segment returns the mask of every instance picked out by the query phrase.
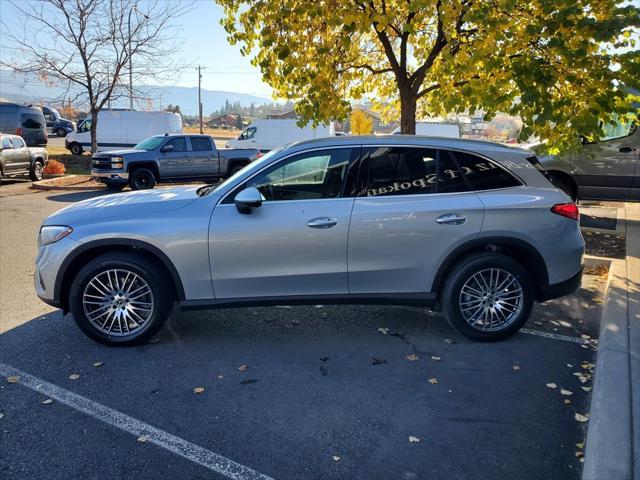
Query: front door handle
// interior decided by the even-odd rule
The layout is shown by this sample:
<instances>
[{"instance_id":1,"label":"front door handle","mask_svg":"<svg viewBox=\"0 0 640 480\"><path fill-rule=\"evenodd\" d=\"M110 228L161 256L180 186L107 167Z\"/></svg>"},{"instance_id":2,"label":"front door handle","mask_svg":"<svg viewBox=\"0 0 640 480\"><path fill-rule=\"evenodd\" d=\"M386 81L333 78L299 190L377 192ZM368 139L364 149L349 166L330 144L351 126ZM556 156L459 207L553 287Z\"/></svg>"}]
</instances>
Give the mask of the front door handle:
<instances>
[{"instance_id":1,"label":"front door handle","mask_svg":"<svg viewBox=\"0 0 640 480\"><path fill-rule=\"evenodd\" d=\"M306 224L308 227L313 228L325 229L334 227L338 223L337 219L329 217L318 217L308 221Z\"/></svg>"},{"instance_id":2,"label":"front door handle","mask_svg":"<svg viewBox=\"0 0 640 480\"><path fill-rule=\"evenodd\" d=\"M450 213L439 216L436 220L437 224L456 225L460 225L466 223L466 217L463 215L455 213Z\"/></svg>"}]
</instances>

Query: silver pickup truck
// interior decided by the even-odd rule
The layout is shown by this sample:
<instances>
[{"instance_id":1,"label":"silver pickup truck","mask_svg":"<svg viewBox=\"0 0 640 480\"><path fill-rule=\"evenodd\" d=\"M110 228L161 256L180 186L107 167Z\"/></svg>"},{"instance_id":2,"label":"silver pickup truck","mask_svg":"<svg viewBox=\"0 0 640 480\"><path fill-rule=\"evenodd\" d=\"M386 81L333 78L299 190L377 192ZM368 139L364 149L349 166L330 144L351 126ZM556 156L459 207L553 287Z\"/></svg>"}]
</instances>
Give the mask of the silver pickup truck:
<instances>
[{"instance_id":1,"label":"silver pickup truck","mask_svg":"<svg viewBox=\"0 0 640 480\"><path fill-rule=\"evenodd\" d=\"M0 134L0 183L3 178L11 177L24 176L28 175L32 181L38 181L42 179L43 175L43 170L48 158L46 149L39 147L27 147L22 137L15 135Z\"/></svg>"},{"instance_id":2,"label":"silver pickup truck","mask_svg":"<svg viewBox=\"0 0 640 480\"><path fill-rule=\"evenodd\" d=\"M105 184L108 189L120 190L128 184L132 190L148 189L153 188L158 181L199 180L228 177L258 157L258 149L217 149L212 137L205 135L166 134L147 138L132 149L95 153L92 158L91 173L93 178Z\"/></svg>"}]
</instances>

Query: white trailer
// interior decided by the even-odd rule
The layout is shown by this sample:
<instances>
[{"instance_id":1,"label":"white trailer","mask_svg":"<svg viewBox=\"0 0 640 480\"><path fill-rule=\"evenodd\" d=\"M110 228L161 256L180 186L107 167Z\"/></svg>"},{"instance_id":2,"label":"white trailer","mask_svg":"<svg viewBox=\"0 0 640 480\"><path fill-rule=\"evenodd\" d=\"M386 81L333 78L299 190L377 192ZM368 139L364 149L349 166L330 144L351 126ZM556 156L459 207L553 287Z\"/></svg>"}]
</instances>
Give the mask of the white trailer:
<instances>
[{"instance_id":1,"label":"white trailer","mask_svg":"<svg viewBox=\"0 0 640 480\"><path fill-rule=\"evenodd\" d=\"M424 121L416 122L416 135L420 135L436 137L460 138L460 130L458 124L448 123L444 123ZM394 134L400 134L400 126L391 133Z\"/></svg>"},{"instance_id":2,"label":"white trailer","mask_svg":"<svg viewBox=\"0 0 640 480\"><path fill-rule=\"evenodd\" d=\"M318 138L334 136L335 132L334 125L331 121L329 124L314 127L310 124L301 128L297 124L295 119L259 119L253 121L236 139L232 139L227 143L227 147L236 148L257 148L262 152L266 152L274 149L281 145L297 141L309 140Z\"/></svg>"}]
</instances>

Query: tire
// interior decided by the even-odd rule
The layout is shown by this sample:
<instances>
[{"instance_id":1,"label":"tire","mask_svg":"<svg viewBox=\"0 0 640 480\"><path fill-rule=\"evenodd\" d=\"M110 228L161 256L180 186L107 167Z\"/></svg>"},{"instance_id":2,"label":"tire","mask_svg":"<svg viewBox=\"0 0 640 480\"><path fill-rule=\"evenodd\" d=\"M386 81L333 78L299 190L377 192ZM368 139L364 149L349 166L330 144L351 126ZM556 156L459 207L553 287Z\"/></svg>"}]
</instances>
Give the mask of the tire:
<instances>
[{"instance_id":1,"label":"tire","mask_svg":"<svg viewBox=\"0 0 640 480\"><path fill-rule=\"evenodd\" d=\"M534 299L534 291L531 278L519 263L506 255L494 253L478 253L465 257L455 264L448 274L441 292L444 313L449 323L462 334L472 339L482 341L494 341L506 338L517 332L526 322L530 315ZM493 285L493 294L490 289L484 287ZM481 283L484 276L485 285ZM496 295L496 287L500 288Z\"/></svg>"},{"instance_id":2,"label":"tire","mask_svg":"<svg viewBox=\"0 0 640 480\"><path fill-rule=\"evenodd\" d=\"M83 149L81 145L78 143L73 142L69 147L69 149L73 155L80 155L83 153Z\"/></svg>"},{"instance_id":3,"label":"tire","mask_svg":"<svg viewBox=\"0 0 640 480\"><path fill-rule=\"evenodd\" d=\"M115 182L107 180L104 183L107 189L113 191L121 191L126 185L125 183Z\"/></svg>"},{"instance_id":4,"label":"tire","mask_svg":"<svg viewBox=\"0 0 640 480\"><path fill-rule=\"evenodd\" d=\"M80 329L93 340L107 345L120 346L142 344L154 336L163 326L171 314L174 302L174 296L169 286L170 280L160 268L152 261L143 256L126 252L114 252L102 255L91 260L79 271L73 280L69 294L69 306L74 319ZM118 279L119 289L113 287L116 281L114 274ZM106 277L111 279L112 283L107 282Z\"/></svg>"},{"instance_id":5,"label":"tire","mask_svg":"<svg viewBox=\"0 0 640 480\"><path fill-rule=\"evenodd\" d=\"M558 188L563 191L571 198L573 202L577 202L577 188L574 182L569 178L562 175L558 175L554 173L550 173L549 175L553 184Z\"/></svg>"},{"instance_id":6,"label":"tire","mask_svg":"<svg viewBox=\"0 0 640 480\"><path fill-rule=\"evenodd\" d=\"M42 180L43 176L43 172L44 166L43 162L40 160L36 160L32 166L29 172L29 177L31 181L38 181Z\"/></svg>"},{"instance_id":7,"label":"tire","mask_svg":"<svg viewBox=\"0 0 640 480\"><path fill-rule=\"evenodd\" d=\"M129 187L133 190L153 189L157 181L155 175L153 171L147 168L139 168L130 173L129 180Z\"/></svg>"},{"instance_id":8,"label":"tire","mask_svg":"<svg viewBox=\"0 0 640 480\"><path fill-rule=\"evenodd\" d=\"M61 128L57 128L56 131L56 135L59 137L66 137L67 133L65 129Z\"/></svg>"}]
</instances>

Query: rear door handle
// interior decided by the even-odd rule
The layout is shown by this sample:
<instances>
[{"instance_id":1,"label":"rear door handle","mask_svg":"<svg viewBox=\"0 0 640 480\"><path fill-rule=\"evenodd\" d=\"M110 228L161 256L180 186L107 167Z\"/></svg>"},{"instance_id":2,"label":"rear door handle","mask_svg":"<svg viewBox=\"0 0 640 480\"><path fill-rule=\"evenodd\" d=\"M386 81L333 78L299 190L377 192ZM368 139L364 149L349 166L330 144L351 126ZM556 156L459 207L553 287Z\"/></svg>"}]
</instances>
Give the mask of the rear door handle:
<instances>
[{"instance_id":1,"label":"rear door handle","mask_svg":"<svg viewBox=\"0 0 640 480\"><path fill-rule=\"evenodd\" d=\"M466 218L464 215L453 213L450 213L439 216L436 220L437 224L456 225L460 225L466 223Z\"/></svg>"},{"instance_id":2,"label":"rear door handle","mask_svg":"<svg viewBox=\"0 0 640 480\"><path fill-rule=\"evenodd\" d=\"M337 219L329 217L318 217L307 221L306 225L311 228L315 228L324 229L331 228L338 223Z\"/></svg>"}]
</instances>

